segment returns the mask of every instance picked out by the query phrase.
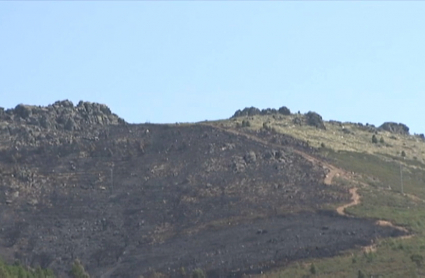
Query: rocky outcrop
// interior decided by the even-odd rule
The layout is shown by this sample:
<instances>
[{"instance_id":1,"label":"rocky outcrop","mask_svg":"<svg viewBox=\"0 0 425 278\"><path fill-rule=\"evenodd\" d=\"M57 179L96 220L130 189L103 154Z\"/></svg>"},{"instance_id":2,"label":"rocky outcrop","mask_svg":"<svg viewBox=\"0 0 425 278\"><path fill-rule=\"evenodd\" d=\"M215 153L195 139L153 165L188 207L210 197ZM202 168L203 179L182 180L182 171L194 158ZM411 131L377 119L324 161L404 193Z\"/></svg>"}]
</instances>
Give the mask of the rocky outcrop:
<instances>
[{"instance_id":1,"label":"rocky outcrop","mask_svg":"<svg viewBox=\"0 0 425 278\"><path fill-rule=\"evenodd\" d=\"M98 125L121 124L125 123L123 119L112 113L110 109L106 105L102 104L80 101L76 107L70 100L65 100L63 101L58 101L53 104L46 107L20 104L13 109L0 111L0 120L4 121L15 122L20 124L36 126L46 129L65 130L70 131L77 130L81 130L89 126Z\"/></svg>"},{"instance_id":2,"label":"rocky outcrop","mask_svg":"<svg viewBox=\"0 0 425 278\"><path fill-rule=\"evenodd\" d=\"M323 122L322 118L318 113L310 111L305 115L306 119L308 125L313 126L320 129L326 130L326 128Z\"/></svg>"},{"instance_id":3,"label":"rocky outcrop","mask_svg":"<svg viewBox=\"0 0 425 278\"><path fill-rule=\"evenodd\" d=\"M384 122L378 129L388 131L395 134L408 135L409 135L409 129L405 124L392 122Z\"/></svg>"},{"instance_id":4,"label":"rocky outcrop","mask_svg":"<svg viewBox=\"0 0 425 278\"><path fill-rule=\"evenodd\" d=\"M263 109L261 110L255 107L247 107L242 110L237 110L232 117L233 118L245 116L265 115L272 115L279 114L286 115L290 115L290 111L287 107L283 106L277 110L273 108L269 108Z\"/></svg>"},{"instance_id":5,"label":"rocky outcrop","mask_svg":"<svg viewBox=\"0 0 425 278\"><path fill-rule=\"evenodd\" d=\"M279 108L278 112L283 115L289 115L291 114L290 109L284 106L283 106Z\"/></svg>"},{"instance_id":6,"label":"rocky outcrop","mask_svg":"<svg viewBox=\"0 0 425 278\"><path fill-rule=\"evenodd\" d=\"M258 115L262 112L257 108L253 107L247 107L242 110L237 110L233 116L232 117L232 118L244 116L251 116Z\"/></svg>"},{"instance_id":7,"label":"rocky outcrop","mask_svg":"<svg viewBox=\"0 0 425 278\"><path fill-rule=\"evenodd\" d=\"M18 148L21 146L28 146L37 147L45 143L52 145L58 145L64 142L70 142L89 138L94 140L101 133L105 134L107 127L111 125L121 125L126 124L125 121L112 112L106 105L102 104L80 101L76 107L70 100L58 101L46 107L20 104L13 109L4 110L2 107L0 110L0 148L5 146L11 144Z\"/></svg>"},{"instance_id":8,"label":"rocky outcrop","mask_svg":"<svg viewBox=\"0 0 425 278\"><path fill-rule=\"evenodd\" d=\"M261 110L260 114L263 115L270 115L277 114L277 110L272 108L269 108Z\"/></svg>"}]
</instances>

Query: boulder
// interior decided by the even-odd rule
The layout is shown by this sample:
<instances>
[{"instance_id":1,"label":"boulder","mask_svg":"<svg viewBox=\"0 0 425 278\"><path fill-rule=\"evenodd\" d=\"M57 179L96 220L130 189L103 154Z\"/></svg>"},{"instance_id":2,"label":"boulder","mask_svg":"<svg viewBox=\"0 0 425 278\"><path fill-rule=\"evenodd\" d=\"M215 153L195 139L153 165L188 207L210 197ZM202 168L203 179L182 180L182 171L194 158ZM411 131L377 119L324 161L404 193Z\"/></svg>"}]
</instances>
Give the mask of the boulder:
<instances>
[{"instance_id":1,"label":"boulder","mask_svg":"<svg viewBox=\"0 0 425 278\"><path fill-rule=\"evenodd\" d=\"M290 109L286 108L288 107L283 106L279 108L278 112L283 115L289 115L291 114Z\"/></svg>"},{"instance_id":2,"label":"boulder","mask_svg":"<svg viewBox=\"0 0 425 278\"><path fill-rule=\"evenodd\" d=\"M405 124L392 122L384 122L378 129L388 131L395 134L408 135L409 135L409 129Z\"/></svg>"},{"instance_id":3,"label":"boulder","mask_svg":"<svg viewBox=\"0 0 425 278\"><path fill-rule=\"evenodd\" d=\"M74 106L72 102L68 100L63 100L65 101L56 101L53 105L54 108L58 107L58 108L62 107L67 108L74 108Z\"/></svg>"},{"instance_id":4,"label":"boulder","mask_svg":"<svg viewBox=\"0 0 425 278\"><path fill-rule=\"evenodd\" d=\"M326 130L326 128L323 122L322 118L318 113L310 111L305 115L307 122L307 124L311 126L315 126L317 128L321 129Z\"/></svg>"},{"instance_id":5,"label":"boulder","mask_svg":"<svg viewBox=\"0 0 425 278\"><path fill-rule=\"evenodd\" d=\"M32 113L32 111L31 106L20 104L19 104L15 107L14 112L14 114L24 119L28 118Z\"/></svg>"},{"instance_id":6,"label":"boulder","mask_svg":"<svg viewBox=\"0 0 425 278\"><path fill-rule=\"evenodd\" d=\"M64 126L65 130L72 131L75 129L76 124L74 120L72 119L74 118L68 118L68 119Z\"/></svg>"},{"instance_id":7,"label":"boulder","mask_svg":"<svg viewBox=\"0 0 425 278\"><path fill-rule=\"evenodd\" d=\"M244 116L251 116L258 115L262 112L257 108L253 107L247 107L242 110L237 110L233 116L232 117L232 118Z\"/></svg>"},{"instance_id":8,"label":"boulder","mask_svg":"<svg viewBox=\"0 0 425 278\"><path fill-rule=\"evenodd\" d=\"M268 115L277 114L277 110L275 109L268 108L266 109L261 110L261 113L259 114L264 115Z\"/></svg>"},{"instance_id":9,"label":"boulder","mask_svg":"<svg viewBox=\"0 0 425 278\"><path fill-rule=\"evenodd\" d=\"M257 159L256 155L254 151L250 151L246 153L244 157L245 162L249 164L251 163L255 163Z\"/></svg>"}]
</instances>

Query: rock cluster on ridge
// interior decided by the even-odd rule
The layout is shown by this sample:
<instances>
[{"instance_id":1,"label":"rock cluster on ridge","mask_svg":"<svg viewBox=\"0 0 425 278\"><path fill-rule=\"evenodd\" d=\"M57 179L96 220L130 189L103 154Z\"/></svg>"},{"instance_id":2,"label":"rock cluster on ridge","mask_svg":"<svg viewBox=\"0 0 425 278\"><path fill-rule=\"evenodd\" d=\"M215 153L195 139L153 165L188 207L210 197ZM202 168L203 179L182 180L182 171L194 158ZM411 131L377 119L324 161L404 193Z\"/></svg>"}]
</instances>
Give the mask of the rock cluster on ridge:
<instances>
[{"instance_id":1,"label":"rock cluster on ridge","mask_svg":"<svg viewBox=\"0 0 425 278\"><path fill-rule=\"evenodd\" d=\"M277 110L273 108L269 108L261 110L255 107L247 107L242 110L237 110L232 117L233 118L245 116L265 115L279 114L286 115L290 115L290 111L287 107L283 106L284 107L281 107Z\"/></svg>"},{"instance_id":2,"label":"rock cluster on ridge","mask_svg":"<svg viewBox=\"0 0 425 278\"><path fill-rule=\"evenodd\" d=\"M110 125L117 125L126 124L126 122L111 111L107 106L103 104L80 101L76 106L68 99L63 101L58 101L53 104L46 106L39 106L19 104L15 108L6 110L0 107L0 139L3 144L13 144L16 148L23 145L34 146L38 146L43 142L48 142L52 145L58 145L61 141L71 142L77 137L94 139L98 136L99 130Z\"/></svg>"},{"instance_id":3,"label":"rock cluster on ridge","mask_svg":"<svg viewBox=\"0 0 425 278\"><path fill-rule=\"evenodd\" d=\"M404 135L409 135L409 129L405 124L392 122L384 122L379 128L379 129L391 132L392 133Z\"/></svg>"},{"instance_id":4,"label":"rock cluster on ridge","mask_svg":"<svg viewBox=\"0 0 425 278\"><path fill-rule=\"evenodd\" d=\"M5 110L1 107L0 112L0 121L6 121L10 123L15 122L19 124L24 124L36 126L46 129L66 130L71 131L76 130L80 130L89 125L103 125L124 123L124 121L112 112L106 105L102 104L80 101L76 107L70 100L65 100L63 101L58 101L53 104L46 107L19 104L13 109Z\"/></svg>"}]
</instances>

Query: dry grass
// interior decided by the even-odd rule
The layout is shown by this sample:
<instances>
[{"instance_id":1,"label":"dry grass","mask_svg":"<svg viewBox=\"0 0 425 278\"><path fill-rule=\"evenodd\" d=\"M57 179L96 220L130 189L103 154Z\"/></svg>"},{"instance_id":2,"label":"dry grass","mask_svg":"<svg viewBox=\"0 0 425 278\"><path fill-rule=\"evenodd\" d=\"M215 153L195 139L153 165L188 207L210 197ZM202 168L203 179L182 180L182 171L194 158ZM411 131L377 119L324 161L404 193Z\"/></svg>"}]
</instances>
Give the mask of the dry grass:
<instances>
[{"instance_id":1,"label":"dry grass","mask_svg":"<svg viewBox=\"0 0 425 278\"><path fill-rule=\"evenodd\" d=\"M261 129L265 123L277 132L290 135L298 139L308 142L313 147L320 148L323 143L326 147L336 151L366 152L371 154L375 154L387 156L400 157L402 151L406 152L406 160L416 160L421 163L425 163L425 142L416 136L397 135L386 131L378 131L377 134L367 130L365 126L362 127L356 123L324 122L326 130L322 130L308 125L297 125L293 123L294 118L302 118L303 115L294 114L289 116L277 115L242 117L219 122L226 127L236 127L237 124L241 124L243 120L249 120L251 125L249 129L256 130ZM374 133L378 140L382 137L385 143L372 144L372 137Z\"/></svg>"}]
</instances>

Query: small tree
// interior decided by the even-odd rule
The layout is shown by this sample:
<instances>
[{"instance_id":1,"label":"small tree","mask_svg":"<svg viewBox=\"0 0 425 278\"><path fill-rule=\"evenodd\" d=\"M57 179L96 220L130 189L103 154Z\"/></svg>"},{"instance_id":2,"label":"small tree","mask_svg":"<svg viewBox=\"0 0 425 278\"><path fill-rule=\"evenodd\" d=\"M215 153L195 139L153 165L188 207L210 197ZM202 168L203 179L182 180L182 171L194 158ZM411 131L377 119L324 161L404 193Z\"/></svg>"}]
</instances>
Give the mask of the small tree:
<instances>
[{"instance_id":1,"label":"small tree","mask_svg":"<svg viewBox=\"0 0 425 278\"><path fill-rule=\"evenodd\" d=\"M365 274L360 270L358 270L358 278L365 278Z\"/></svg>"},{"instance_id":2,"label":"small tree","mask_svg":"<svg viewBox=\"0 0 425 278\"><path fill-rule=\"evenodd\" d=\"M74 278L90 278L89 274L85 271L84 267L78 259L76 259L73 264L71 271L71 276Z\"/></svg>"},{"instance_id":3,"label":"small tree","mask_svg":"<svg viewBox=\"0 0 425 278\"><path fill-rule=\"evenodd\" d=\"M372 137L372 143L376 144L377 142L378 144L378 140L374 134Z\"/></svg>"},{"instance_id":4,"label":"small tree","mask_svg":"<svg viewBox=\"0 0 425 278\"><path fill-rule=\"evenodd\" d=\"M380 143L383 144L385 143L384 138L382 136L380 139Z\"/></svg>"},{"instance_id":5,"label":"small tree","mask_svg":"<svg viewBox=\"0 0 425 278\"><path fill-rule=\"evenodd\" d=\"M406 154L404 150L401 152L401 155L403 158L406 157Z\"/></svg>"}]
</instances>

